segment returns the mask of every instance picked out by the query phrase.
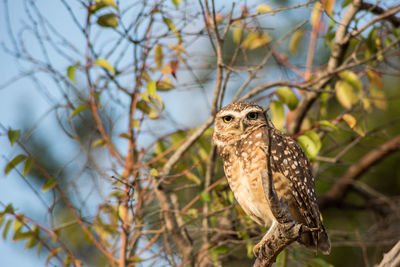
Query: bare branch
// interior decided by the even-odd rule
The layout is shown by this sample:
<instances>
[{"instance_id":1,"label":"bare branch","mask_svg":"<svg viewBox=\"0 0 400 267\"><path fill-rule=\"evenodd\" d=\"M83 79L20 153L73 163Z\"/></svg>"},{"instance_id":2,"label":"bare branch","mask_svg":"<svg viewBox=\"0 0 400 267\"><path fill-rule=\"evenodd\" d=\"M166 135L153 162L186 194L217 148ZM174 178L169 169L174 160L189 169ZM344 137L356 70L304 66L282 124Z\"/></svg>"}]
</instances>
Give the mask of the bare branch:
<instances>
[{"instance_id":1,"label":"bare branch","mask_svg":"<svg viewBox=\"0 0 400 267\"><path fill-rule=\"evenodd\" d=\"M351 166L348 170L342 177L338 179L328 192L319 197L319 204L321 208L336 205L338 202L343 200L343 198L347 193L353 181L359 178L373 166L377 164L388 156L394 152L398 151L400 148L400 136L397 136L379 147L371 151L362 158L361 158L359 162Z\"/></svg>"},{"instance_id":2,"label":"bare branch","mask_svg":"<svg viewBox=\"0 0 400 267\"><path fill-rule=\"evenodd\" d=\"M384 254L384 256L381 262L377 267L384 267L399 266L400 264L400 240L388 253Z\"/></svg>"}]
</instances>

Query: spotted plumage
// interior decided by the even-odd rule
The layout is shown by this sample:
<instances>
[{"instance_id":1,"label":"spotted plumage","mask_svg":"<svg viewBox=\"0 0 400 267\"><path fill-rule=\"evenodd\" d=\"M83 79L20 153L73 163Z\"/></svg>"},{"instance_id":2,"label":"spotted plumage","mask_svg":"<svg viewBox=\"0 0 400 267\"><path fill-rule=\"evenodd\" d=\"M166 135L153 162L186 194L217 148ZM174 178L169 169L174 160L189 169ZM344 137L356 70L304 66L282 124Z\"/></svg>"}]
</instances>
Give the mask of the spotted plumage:
<instances>
[{"instance_id":1,"label":"spotted plumage","mask_svg":"<svg viewBox=\"0 0 400 267\"><path fill-rule=\"evenodd\" d=\"M263 190L261 172L270 166L274 185L279 199L287 204L294 220L313 228L320 228L318 233L305 233L301 236L300 243L311 249L329 253L330 249L330 242L321 221L314 188L314 182L309 161L300 147L293 139L273 127L269 122L261 107L253 103L239 102L228 105L220 110L216 116L213 140L223 161L225 173L229 184L238 202L249 217L261 225L272 225L276 220L271 211Z\"/></svg>"}]
</instances>

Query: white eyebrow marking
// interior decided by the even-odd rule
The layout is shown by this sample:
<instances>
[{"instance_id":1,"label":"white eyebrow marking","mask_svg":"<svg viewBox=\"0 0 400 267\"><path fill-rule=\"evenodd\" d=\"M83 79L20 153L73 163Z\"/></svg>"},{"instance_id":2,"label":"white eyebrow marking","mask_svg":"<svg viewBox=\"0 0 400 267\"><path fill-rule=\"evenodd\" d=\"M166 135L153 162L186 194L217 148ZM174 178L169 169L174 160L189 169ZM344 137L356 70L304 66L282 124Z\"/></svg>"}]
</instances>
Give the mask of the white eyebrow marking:
<instances>
[{"instance_id":1,"label":"white eyebrow marking","mask_svg":"<svg viewBox=\"0 0 400 267\"><path fill-rule=\"evenodd\" d=\"M238 117L240 114L239 112L233 111L223 111L217 116L222 117L229 115L234 117Z\"/></svg>"}]
</instances>

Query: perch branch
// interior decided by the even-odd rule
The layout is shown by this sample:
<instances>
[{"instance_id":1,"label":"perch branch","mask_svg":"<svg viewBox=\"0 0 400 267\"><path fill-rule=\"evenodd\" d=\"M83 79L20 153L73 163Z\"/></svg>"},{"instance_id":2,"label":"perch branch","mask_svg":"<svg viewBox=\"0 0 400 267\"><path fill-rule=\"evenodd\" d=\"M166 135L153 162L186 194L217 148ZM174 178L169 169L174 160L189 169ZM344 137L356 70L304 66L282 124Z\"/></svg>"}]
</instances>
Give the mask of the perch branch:
<instances>
[{"instance_id":1,"label":"perch branch","mask_svg":"<svg viewBox=\"0 0 400 267\"><path fill-rule=\"evenodd\" d=\"M302 224L295 222L292 218L287 205L279 200L273 184L272 172L270 166L270 162L268 159L268 171L264 171L261 173L262 177L262 183L265 196L270 205L271 210L276 220L271 227L268 232L263 238L255 247L255 252L257 257L253 267L270 266L275 262L279 253L289 245L300 238L301 234L305 232L317 231L319 229L310 228ZM261 148L266 154L269 153L265 148Z\"/></svg>"}]
</instances>

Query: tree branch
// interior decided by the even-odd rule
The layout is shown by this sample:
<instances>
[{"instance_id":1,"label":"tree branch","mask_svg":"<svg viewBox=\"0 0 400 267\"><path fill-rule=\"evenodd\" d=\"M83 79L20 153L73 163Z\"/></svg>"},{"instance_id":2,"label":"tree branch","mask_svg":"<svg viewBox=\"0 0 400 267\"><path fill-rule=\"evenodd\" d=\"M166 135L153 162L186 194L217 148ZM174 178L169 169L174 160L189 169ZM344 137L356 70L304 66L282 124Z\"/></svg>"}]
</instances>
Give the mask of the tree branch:
<instances>
[{"instance_id":1,"label":"tree branch","mask_svg":"<svg viewBox=\"0 0 400 267\"><path fill-rule=\"evenodd\" d=\"M330 72L336 68L341 64L344 55L347 49L349 41L345 42L347 34L348 28L354 17L359 10L362 2L362 0L354 0L350 5L342 19L339 24L335 36L334 45L332 49L332 53L330 57L327 65L326 72ZM312 105L319 95L319 92L310 92L305 94L303 100L299 104L296 110L288 127L288 133L292 135L298 132L300 128L302 122L306 114ZM332 76L327 76L326 78L321 80L313 86L314 89L318 89L322 88L331 80Z\"/></svg>"},{"instance_id":2,"label":"tree branch","mask_svg":"<svg viewBox=\"0 0 400 267\"><path fill-rule=\"evenodd\" d=\"M381 262L377 267L382 267L399 266L400 264L400 241L397 242L397 243L388 253L384 254L384 256Z\"/></svg>"},{"instance_id":3,"label":"tree branch","mask_svg":"<svg viewBox=\"0 0 400 267\"><path fill-rule=\"evenodd\" d=\"M347 193L354 180L358 179L367 171L373 166L377 164L392 153L400 149L400 136L397 136L379 147L371 151L362 158L361 158L359 162L351 166L345 174L339 179L336 182L327 193L319 197L319 207L324 208L331 206L337 205L338 202L342 200Z\"/></svg>"},{"instance_id":4,"label":"tree branch","mask_svg":"<svg viewBox=\"0 0 400 267\"><path fill-rule=\"evenodd\" d=\"M360 9L368 11L376 15L381 15L387 13L388 11L374 4L364 2L363 4L362 2ZM400 18L397 17L393 14L390 15L390 16L386 18L394 27L399 27L400 25Z\"/></svg>"}]
</instances>

